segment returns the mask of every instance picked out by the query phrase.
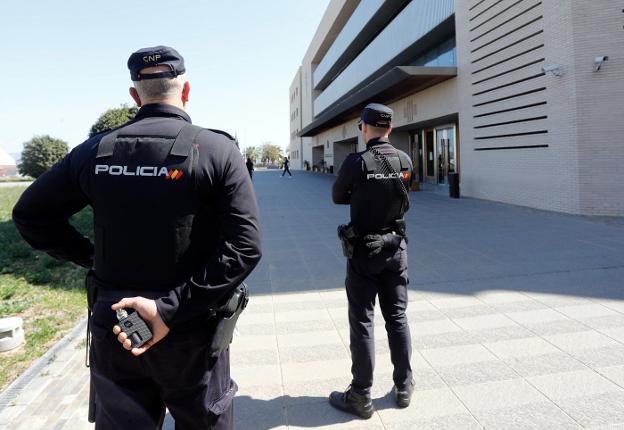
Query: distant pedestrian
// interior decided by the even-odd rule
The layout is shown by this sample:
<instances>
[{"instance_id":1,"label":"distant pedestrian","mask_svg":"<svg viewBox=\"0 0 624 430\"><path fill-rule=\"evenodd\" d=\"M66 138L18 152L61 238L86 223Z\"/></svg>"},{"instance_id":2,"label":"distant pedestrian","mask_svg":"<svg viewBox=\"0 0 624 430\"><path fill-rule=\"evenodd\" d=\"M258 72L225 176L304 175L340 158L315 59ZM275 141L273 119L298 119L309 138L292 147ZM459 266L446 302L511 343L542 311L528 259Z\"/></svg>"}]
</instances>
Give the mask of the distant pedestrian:
<instances>
[{"instance_id":1,"label":"distant pedestrian","mask_svg":"<svg viewBox=\"0 0 624 430\"><path fill-rule=\"evenodd\" d=\"M292 174L289 169L289 163L290 165L289 158L287 157L285 157L283 167L284 169L281 176L283 177L287 171L291 178L292 176Z\"/></svg>"},{"instance_id":2,"label":"distant pedestrian","mask_svg":"<svg viewBox=\"0 0 624 430\"><path fill-rule=\"evenodd\" d=\"M252 160L248 157L246 162L246 166L249 173L251 179L253 177L254 165Z\"/></svg>"}]
</instances>

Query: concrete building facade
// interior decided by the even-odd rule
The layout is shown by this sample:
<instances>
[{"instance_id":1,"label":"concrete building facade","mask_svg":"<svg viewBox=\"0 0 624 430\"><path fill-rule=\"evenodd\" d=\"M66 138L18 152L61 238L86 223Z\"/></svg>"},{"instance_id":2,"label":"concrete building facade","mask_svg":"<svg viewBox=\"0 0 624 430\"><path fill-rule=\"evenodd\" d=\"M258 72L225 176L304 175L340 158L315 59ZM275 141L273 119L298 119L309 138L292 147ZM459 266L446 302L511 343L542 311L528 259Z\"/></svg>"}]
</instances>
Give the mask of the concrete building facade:
<instances>
[{"instance_id":1,"label":"concrete building facade","mask_svg":"<svg viewBox=\"0 0 624 430\"><path fill-rule=\"evenodd\" d=\"M445 190L449 173L459 172L462 195L575 214L624 216L624 11L621 1L611 0L331 0L291 86L291 154L293 166L336 173L348 153L365 149L357 128L358 112L369 102L387 103L395 112L392 143L412 156L416 176L424 189Z\"/></svg>"}]
</instances>

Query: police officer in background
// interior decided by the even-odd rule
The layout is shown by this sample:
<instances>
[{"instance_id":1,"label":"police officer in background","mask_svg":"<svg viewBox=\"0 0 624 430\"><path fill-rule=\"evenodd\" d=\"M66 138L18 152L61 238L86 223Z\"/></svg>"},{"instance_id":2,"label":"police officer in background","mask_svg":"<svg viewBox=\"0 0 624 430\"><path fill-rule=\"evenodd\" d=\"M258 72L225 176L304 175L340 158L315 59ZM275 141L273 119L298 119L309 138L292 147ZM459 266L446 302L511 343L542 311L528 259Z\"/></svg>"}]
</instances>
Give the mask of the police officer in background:
<instances>
[{"instance_id":1,"label":"police officer in background","mask_svg":"<svg viewBox=\"0 0 624 430\"><path fill-rule=\"evenodd\" d=\"M380 104L369 104L363 109L358 126L366 143L366 151L349 155L342 165L333 187L333 203L338 204L350 204L351 224L339 227L339 234L347 261L346 287L350 330L350 346L352 361L352 383L345 392L331 392L329 399L331 405L341 410L369 419L373 413L371 394L375 359L374 352L374 310L375 300L378 295L382 314L385 320L394 371L393 376L395 401L400 408L409 405L414 386L410 362L411 352L411 341L406 312L408 302L407 291L408 282L405 222L403 216L409 208L408 190L411 182L412 164L407 154L394 148L389 141L391 131L392 109Z\"/></svg>"},{"instance_id":2,"label":"police officer in background","mask_svg":"<svg viewBox=\"0 0 624 430\"><path fill-rule=\"evenodd\" d=\"M233 429L233 398L238 386L230 378L229 348L214 357L206 352L215 328L214 309L219 307L257 264L261 256L257 204L250 178L234 140L225 132L193 126L184 108L190 92L182 56L170 47L158 46L139 50L130 56L128 64L133 85L129 92L140 108L135 118L119 128L94 136L74 149L61 161L35 181L24 193L14 208L13 218L22 236L33 246L57 258L94 268L89 282L97 287L97 300L92 310L91 374L96 393L96 429L156 429L161 427L167 407L176 421L177 429ZM153 331L153 339L137 349L116 324L115 310L123 308L130 312L135 309ZM95 244L71 227L68 218L88 205L94 209Z\"/></svg>"}]
</instances>

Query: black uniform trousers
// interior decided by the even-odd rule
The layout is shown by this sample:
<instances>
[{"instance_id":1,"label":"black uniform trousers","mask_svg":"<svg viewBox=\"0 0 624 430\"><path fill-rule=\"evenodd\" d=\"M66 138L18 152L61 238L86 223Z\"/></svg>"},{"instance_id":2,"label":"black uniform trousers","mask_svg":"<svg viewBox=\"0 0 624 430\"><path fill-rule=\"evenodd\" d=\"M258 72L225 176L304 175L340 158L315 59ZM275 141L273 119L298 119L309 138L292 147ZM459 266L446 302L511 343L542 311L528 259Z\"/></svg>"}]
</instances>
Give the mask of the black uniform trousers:
<instances>
[{"instance_id":1,"label":"black uniform trousers","mask_svg":"<svg viewBox=\"0 0 624 430\"><path fill-rule=\"evenodd\" d=\"M369 394L373 383L373 374L375 362L374 339L374 309L376 296L379 296L379 303L384 320L391 354L391 360L394 368L393 379L397 388L403 389L410 384L412 379L411 359L411 338L406 313L408 301L407 286L408 282L407 271L407 253L403 243L401 248L394 252L383 251L377 256L369 258L363 250L356 249L356 255L347 264L346 290L348 299L350 331L350 346L352 361L352 389L361 394Z\"/></svg>"},{"instance_id":2,"label":"black uniform trousers","mask_svg":"<svg viewBox=\"0 0 624 430\"><path fill-rule=\"evenodd\" d=\"M110 306L115 302L99 301L94 306L91 322L92 339L91 348L91 375L96 393L96 430L149 430L161 428L167 407L174 419L176 430L210 429L221 430L233 429L233 400L237 387L230 377L229 350L224 351L217 359L207 356L207 349L213 327L208 320L203 325L177 331L173 330L162 340L139 357L135 357L118 342L111 328L118 322Z\"/></svg>"}]
</instances>

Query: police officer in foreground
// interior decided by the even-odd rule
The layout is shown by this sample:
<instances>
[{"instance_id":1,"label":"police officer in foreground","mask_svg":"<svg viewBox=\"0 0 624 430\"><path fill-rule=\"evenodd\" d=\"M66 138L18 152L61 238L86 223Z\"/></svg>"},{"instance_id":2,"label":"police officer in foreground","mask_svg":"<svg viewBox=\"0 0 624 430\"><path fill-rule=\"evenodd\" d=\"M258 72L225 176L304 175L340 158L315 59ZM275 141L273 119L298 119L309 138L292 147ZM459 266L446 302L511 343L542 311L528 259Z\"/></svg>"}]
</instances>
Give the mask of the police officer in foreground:
<instances>
[{"instance_id":1,"label":"police officer in foreground","mask_svg":"<svg viewBox=\"0 0 624 430\"><path fill-rule=\"evenodd\" d=\"M391 131L392 109L380 104L369 104L363 109L358 126L366 143L366 151L349 155L342 165L333 187L333 203L338 204L350 204L351 223L338 229L344 254L348 258L346 284L350 330L350 346L352 361L352 383L345 392L331 392L329 399L331 405L341 410L369 419L373 413L371 394L375 359L374 350L374 308L377 295L385 322L394 370L393 376L395 401L400 408L409 406L414 384L410 362L411 352L411 341L406 312L408 302L407 291L408 282L405 222L403 216L409 208L408 190L411 182L412 164L407 154L394 148L389 141Z\"/></svg>"},{"instance_id":2,"label":"police officer in foreground","mask_svg":"<svg viewBox=\"0 0 624 430\"><path fill-rule=\"evenodd\" d=\"M94 136L74 149L61 161L35 181L23 194L14 209L13 218L21 234L32 246L60 259L71 261L87 268L94 268L88 283L97 287L97 300L92 310L91 374L96 393L96 429L156 429L161 427L167 407L176 421L176 429L233 429L233 398L238 386L230 378L229 348L224 348L216 357L208 351L216 324L214 309L218 309L257 264L261 256L257 203L249 175L233 139L225 132L192 126L184 107L189 98L190 84L186 79L183 57L172 48L160 46L138 50L129 57L128 64L133 84L129 92L140 108L135 118L119 128ZM154 334L148 343L138 348L118 326L115 310L137 311ZM69 217L88 205L93 206L95 243L80 234L68 222Z\"/></svg>"}]
</instances>

